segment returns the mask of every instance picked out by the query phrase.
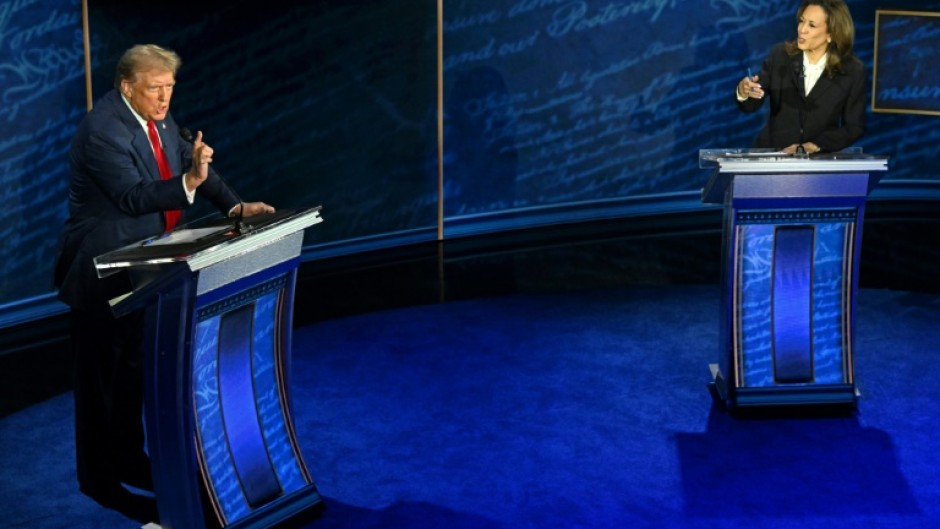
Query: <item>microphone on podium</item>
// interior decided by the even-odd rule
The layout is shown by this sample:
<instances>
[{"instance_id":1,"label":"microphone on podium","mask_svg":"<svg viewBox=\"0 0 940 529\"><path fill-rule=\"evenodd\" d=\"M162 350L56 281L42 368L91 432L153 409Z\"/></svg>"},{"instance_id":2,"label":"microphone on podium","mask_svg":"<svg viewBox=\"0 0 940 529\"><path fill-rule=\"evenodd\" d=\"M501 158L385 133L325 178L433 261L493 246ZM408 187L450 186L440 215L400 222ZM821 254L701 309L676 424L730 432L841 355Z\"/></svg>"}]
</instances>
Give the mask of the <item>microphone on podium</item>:
<instances>
[{"instance_id":1,"label":"microphone on podium","mask_svg":"<svg viewBox=\"0 0 940 529\"><path fill-rule=\"evenodd\" d=\"M215 169L215 172L218 177L223 183L235 196L239 202L238 207L238 212L235 218L235 223L234 227L239 234L243 234L249 232L252 228L243 222L243 213L244 203L240 196L233 186L229 185L226 179ZM181 127L179 130L180 137L184 140L190 143L194 143L194 137L189 129L185 127Z\"/></svg>"},{"instance_id":2,"label":"microphone on podium","mask_svg":"<svg viewBox=\"0 0 940 529\"><path fill-rule=\"evenodd\" d=\"M804 141L804 115L806 102L805 83L805 76L804 65L801 59L793 62L794 74L796 78L797 89L800 97L800 101L798 106L800 134L800 139L795 152L796 156L804 157L808 155L803 145Z\"/></svg>"}]
</instances>

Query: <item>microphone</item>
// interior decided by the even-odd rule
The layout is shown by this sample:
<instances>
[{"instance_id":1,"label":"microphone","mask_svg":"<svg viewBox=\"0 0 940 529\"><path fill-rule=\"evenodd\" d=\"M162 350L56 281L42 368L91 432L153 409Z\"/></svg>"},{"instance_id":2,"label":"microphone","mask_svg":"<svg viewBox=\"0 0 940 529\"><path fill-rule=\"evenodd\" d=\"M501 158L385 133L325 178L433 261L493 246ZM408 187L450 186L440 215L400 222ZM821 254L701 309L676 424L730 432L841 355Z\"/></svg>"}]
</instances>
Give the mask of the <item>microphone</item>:
<instances>
[{"instance_id":1,"label":"microphone","mask_svg":"<svg viewBox=\"0 0 940 529\"><path fill-rule=\"evenodd\" d=\"M235 196L239 202L238 206L239 207L234 226L239 235L251 231L251 227L243 222L243 213L244 203L240 196L237 192L217 170L214 171L218 177L223 183ZM180 138L190 143L194 143L194 138L190 130L184 126L179 129Z\"/></svg>"},{"instance_id":2,"label":"microphone","mask_svg":"<svg viewBox=\"0 0 940 529\"><path fill-rule=\"evenodd\" d=\"M796 82L800 99L800 103L798 106L800 134L800 139L796 149L795 154L799 156L808 156L803 145L804 141L804 116L806 99L805 90L805 75L802 54L799 54L800 59L792 62L796 78Z\"/></svg>"},{"instance_id":3,"label":"microphone","mask_svg":"<svg viewBox=\"0 0 940 529\"><path fill-rule=\"evenodd\" d=\"M794 60L792 63L793 69L793 73L795 77L795 81L801 98L805 98L805 75L804 66L802 60Z\"/></svg>"}]
</instances>

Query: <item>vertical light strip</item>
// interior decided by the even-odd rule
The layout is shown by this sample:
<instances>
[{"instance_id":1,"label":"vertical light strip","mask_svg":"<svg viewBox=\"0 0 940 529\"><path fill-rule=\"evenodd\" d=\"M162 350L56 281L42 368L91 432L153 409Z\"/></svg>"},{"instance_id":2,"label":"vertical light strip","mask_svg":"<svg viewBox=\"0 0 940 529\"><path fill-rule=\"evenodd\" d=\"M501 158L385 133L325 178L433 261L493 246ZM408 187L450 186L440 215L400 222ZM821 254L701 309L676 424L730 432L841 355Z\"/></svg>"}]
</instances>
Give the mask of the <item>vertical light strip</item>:
<instances>
[{"instance_id":1,"label":"vertical light strip","mask_svg":"<svg viewBox=\"0 0 940 529\"><path fill-rule=\"evenodd\" d=\"M745 383L742 362L739 361L743 351L742 338L740 329L741 325L742 311L741 307L743 294L744 280L741 264L745 233L744 227L732 223L731 229L734 233L732 255L732 261L733 265L731 285L732 305L731 317L732 325L731 333L732 355L731 363L729 367L732 371L734 388L743 387ZM722 355L727 353L723 350Z\"/></svg>"},{"instance_id":2,"label":"vertical light strip","mask_svg":"<svg viewBox=\"0 0 940 529\"><path fill-rule=\"evenodd\" d=\"M438 200L437 223L437 233L438 241L442 241L444 237L444 195L443 162L444 151L443 146L443 127L444 123L443 104L443 0L437 0L437 122L438 166Z\"/></svg>"},{"instance_id":3,"label":"vertical light strip","mask_svg":"<svg viewBox=\"0 0 940 529\"><path fill-rule=\"evenodd\" d=\"M255 365L254 322L257 303L252 303L223 314L220 320L218 346L218 397L223 427L233 466L243 494L251 509L262 507L284 493L276 471L273 467L265 437L262 430L257 389L254 376Z\"/></svg>"},{"instance_id":4,"label":"vertical light strip","mask_svg":"<svg viewBox=\"0 0 940 529\"><path fill-rule=\"evenodd\" d=\"M89 22L88 15L88 0L82 0L82 21L85 71L86 107L89 112L92 108L93 104L91 80L90 40Z\"/></svg>"},{"instance_id":5,"label":"vertical light strip","mask_svg":"<svg viewBox=\"0 0 940 529\"><path fill-rule=\"evenodd\" d=\"M850 384L854 384L853 346L854 336L854 299L855 291L853 287L855 283L855 241L860 239L857 233L858 225L854 222L850 222L847 226L844 241L843 254L844 258L843 263L842 295L843 299L842 308L842 326L843 352L842 350L844 382ZM863 219L863 213L859 212L856 218Z\"/></svg>"},{"instance_id":6,"label":"vertical light strip","mask_svg":"<svg viewBox=\"0 0 940 529\"><path fill-rule=\"evenodd\" d=\"M879 30L881 26L880 24L881 10L876 10L876 15L874 35L874 50L873 69L872 80L871 103L872 112L877 112L876 107L877 82L878 60Z\"/></svg>"},{"instance_id":7,"label":"vertical light strip","mask_svg":"<svg viewBox=\"0 0 940 529\"><path fill-rule=\"evenodd\" d=\"M774 370L774 382L779 383L814 383L815 370L814 366L813 317L813 275L815 240L815 227L799 225L795 226L777 227L774 234L771 288L771 313L772 351Z\"/></svg>"},{"instance_id":8,"label":"vertical light strip","mask_svg":"<svg viewBox=\"0 0 940 529\"><path fill-rule=\"evenodd\" d=\"M443 19L443 0L437 0L437 110L438 184L437 239L439 243L444 239L444 168L444 125L443 56L444 52L443 43L444 34ZM437 260L438 270L438 287L439 301L444 303L445 297L444 262L444 255L443 244L438 244Z\"/></svg>"}]
</instances>

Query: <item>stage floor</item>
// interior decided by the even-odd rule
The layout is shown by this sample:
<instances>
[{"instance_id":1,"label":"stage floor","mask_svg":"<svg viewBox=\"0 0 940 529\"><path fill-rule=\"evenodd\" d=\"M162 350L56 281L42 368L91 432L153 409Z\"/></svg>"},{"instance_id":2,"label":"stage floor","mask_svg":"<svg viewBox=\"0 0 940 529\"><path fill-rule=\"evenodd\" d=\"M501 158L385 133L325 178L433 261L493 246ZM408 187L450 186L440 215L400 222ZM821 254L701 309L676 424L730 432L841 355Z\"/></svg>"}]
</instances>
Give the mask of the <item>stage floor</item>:
<instances>
[{"instance_id":1,"label":"stage floor","mask_svg":"<svg viewBox=\"0 0 940 529\"><path fill-rule=\"evenodd\" d=\"M328 507L321 516L301 528L400 528L709 527L827 528L835 524L898 528L940 526L940 442L935 433L940 424L940 369L934 358L940 338L940 298L937 247L923 243L930 224L894 220L880 224L877 217L866 224L857 319L856 375L862 394L857 413L842 416L735 419L714 405L706 387L717 350L721 236L712 219L661 232L631 221L551 228L409 247L302 265L297 294L292 385L296 425L304 455ZM65 340L0 357L3 408L0 417L0 527L41 529L135 527L135 522L95 504L78 492L74 472L70 363Z\"/></svg>"}]
</instances>

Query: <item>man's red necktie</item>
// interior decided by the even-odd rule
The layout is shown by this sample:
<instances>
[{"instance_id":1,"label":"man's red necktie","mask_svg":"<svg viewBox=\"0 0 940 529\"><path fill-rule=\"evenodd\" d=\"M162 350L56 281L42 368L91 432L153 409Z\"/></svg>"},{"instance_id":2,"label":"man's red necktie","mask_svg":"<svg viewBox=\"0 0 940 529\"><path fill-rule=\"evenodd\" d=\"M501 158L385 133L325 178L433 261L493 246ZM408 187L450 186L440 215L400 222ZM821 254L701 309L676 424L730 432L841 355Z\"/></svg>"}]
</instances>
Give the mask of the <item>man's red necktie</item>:
<instances>
[{"instance_id":1,"label":"man's red necktie","mask_svg":"<svg viewBox=\"0 0 940 529\"><path fill-rule=\"evenodd\" d=\"M154 121L147 121L148 134L156 159L161 179L165 180L170 179L172 175L167 158L161 144ZM181 210L164 210L165 220L165 231L169 232L174 228L181 218Z\"/></svg>"}]
</instances>

